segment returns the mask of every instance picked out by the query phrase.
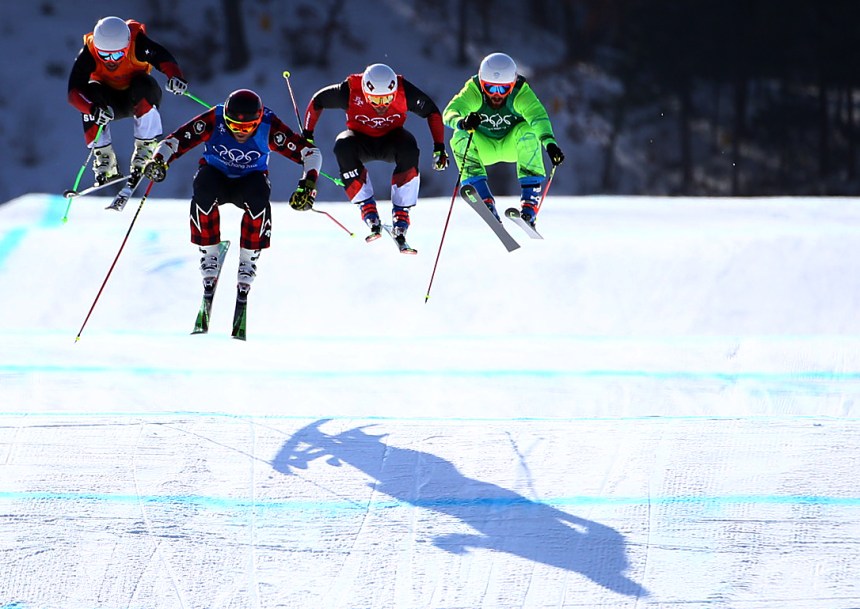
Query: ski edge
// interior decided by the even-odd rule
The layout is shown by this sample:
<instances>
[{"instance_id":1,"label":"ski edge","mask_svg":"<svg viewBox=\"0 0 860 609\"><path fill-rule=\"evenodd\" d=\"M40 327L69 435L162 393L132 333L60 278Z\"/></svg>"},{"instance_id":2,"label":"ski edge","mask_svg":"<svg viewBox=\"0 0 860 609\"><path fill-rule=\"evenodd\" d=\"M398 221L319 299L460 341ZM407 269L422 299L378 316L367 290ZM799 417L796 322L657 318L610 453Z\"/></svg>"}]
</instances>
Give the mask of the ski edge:
<instances>
[{"instance_id":1,"label":"ski edge","mask_svg":"<svg viewBox=\"0 0 860 609\"><path fill-rule=\"evenodd\" d=\"M209 323L211 319L211 309L217 287L220 280L220 275L223 268L225 259L231 243L229 240L224 240L219 243L219 269L212 295L208 299L204 294L191 335L207 334L209 329Z\"/></svg>"},{"instance_id":2,"label":"ski edge","mask_svg":"<svg viewBox=\"0 0 860 609\"><path fill-rule=\"evenodd\" d=\"M108 187L126 182L128 180L128 176L120 176L104 184L91 186L79 191L71 189L64 191L63 196L68 199L80 197L96 192Z\"/></svg>"},{"instance_id":3,"label":"ski edge","mask_svg":"<svg viewBox=\"0 0 860 609\"><path fill-rule=\"evenodd\" d=\"M500 221L492 213L486 206L473 185L468 184L461 187L459 192L460 196L486 223L502 243L508 252L512 252L520 247L520 244L509 234Z\"/></svg>"},{"instance_id":4,"label":"ski edge","mask_svg":"<svg viewBox=\"0 0 860 609\"><path fill-rule=\"evenodd\" d=\"M130 200L133 197L139 186L143 181L143 175L135 184L129 186L128 181L127 181L125 186L117 194L109 205L105 209L107 210L122 211ZM126 180L130 180L130 176L129 178Z\"/></svg>"},{"instance_id":5,"label":"ski edge","mask_svg":"<svg viewBox=\"0 0 860 609\"><path fill-rule=\"evenodd\" d=\"M381 225L384 229L391 237L402 254L413 255L417 255L418 251L409 245L406 241L405 237L401 236L400 239L394 235L392 226L384 223Z\"/></svg>"},{"instance_id":6,"label":"ski edge","mask_svg":"<svg viewBox=\"0 0 860 609\"><path fill-rule=\"evenodd\" d=\"M522 229L530 238L542 240L543 236L534 228L529 225L525 220L523 220L518 209L514 208L508 208L505 212L505 216L511 221Z\"/></svg>"}]
</instances>

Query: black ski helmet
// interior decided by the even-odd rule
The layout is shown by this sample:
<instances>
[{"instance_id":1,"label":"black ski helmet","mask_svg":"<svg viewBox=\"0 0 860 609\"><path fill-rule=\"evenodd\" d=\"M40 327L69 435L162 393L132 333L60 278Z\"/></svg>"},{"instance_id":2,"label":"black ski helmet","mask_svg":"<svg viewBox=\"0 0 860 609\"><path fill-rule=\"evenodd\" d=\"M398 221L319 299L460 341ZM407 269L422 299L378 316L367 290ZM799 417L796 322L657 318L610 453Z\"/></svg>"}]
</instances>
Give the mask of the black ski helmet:
<instances>
[{"instance_id":1,"label":"black ski helmet","mask_svg":"<svg viewBox=\"0 0 860 609\"><path fill-rule=\"evenodd\" d=\"M238 89L229 94L224 104L224 115L229 127L229 122L238 123L253 123L255 129L262 119L263 111L263 105L261 99L257 93L248 89Z\"/></svg>"}]
</instances>

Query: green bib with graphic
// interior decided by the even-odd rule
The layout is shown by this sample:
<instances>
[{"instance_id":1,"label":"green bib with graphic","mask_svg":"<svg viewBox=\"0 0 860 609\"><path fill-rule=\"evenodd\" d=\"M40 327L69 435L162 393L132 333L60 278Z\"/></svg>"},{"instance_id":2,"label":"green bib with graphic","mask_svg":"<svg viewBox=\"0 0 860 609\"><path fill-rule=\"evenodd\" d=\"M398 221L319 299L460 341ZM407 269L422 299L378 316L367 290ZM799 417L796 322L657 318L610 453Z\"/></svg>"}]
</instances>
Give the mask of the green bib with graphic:
<instances>
[{"instance_id":1,"label":"green bib with graphic","mask_svg":"<svg viewBox=\"0 0 860 609\"><path fill-rule=\"evenodd\" d=\"M518 78L513 90L506 98L501 107L497 108L490 105L485 95L482 94L482 104L478 112L481 117L481 122L476 130L486 136L495 139L501 139L506 135L518 124L525 120L523 116L513 110L513 102L521 87L523 80ZM480 91L481 89L480 80L475 76L474 81Z\"/></svg>"}]
</instances>

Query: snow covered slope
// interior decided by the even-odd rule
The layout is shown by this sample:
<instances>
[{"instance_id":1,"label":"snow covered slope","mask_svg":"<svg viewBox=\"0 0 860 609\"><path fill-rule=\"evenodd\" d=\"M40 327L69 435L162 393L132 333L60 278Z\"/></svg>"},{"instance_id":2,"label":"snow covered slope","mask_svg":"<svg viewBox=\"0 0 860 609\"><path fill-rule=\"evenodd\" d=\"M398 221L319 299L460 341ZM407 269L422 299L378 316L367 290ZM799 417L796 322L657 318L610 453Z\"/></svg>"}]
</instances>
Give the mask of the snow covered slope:
<instances>
[{"instance_id":1,"label":"snow covered slope","mask_svg":"<svg viewBox=\"0 0 860 609\"><path fill-rule=\"evenodd\" d=\"M402 257L388 238L366 245L356 209L336 202L317 204L358 234L351 238L326 216L274 205L273 247L262 255L250 300L247 343L228 338L237 251L230 251L208 336L189 336L201 293L196 250L188 241L187 201L160 199L154 187L79 342L74 340L139 206L135 200L120 214L103 210L107 199L84 198L72 204L69 223L60 222L67 203L54 195L30 194L0 206L0 470L0 607L22 609L297 607L357 608L669 607L846 608L860 606L860 586L854 568L860 555L860 500L855 479L860 459L860 259L860 208L855 201L835 199L742 199L549 198L539 220L545 241L530 241L511 228L522 247L509 255L466 204L455 202L428 303L425 298L451 200L427 198L414 210L410 241L420 255ZM238 241L239 210L223 207L223 237Z\"/></svg>"}]
</instances>

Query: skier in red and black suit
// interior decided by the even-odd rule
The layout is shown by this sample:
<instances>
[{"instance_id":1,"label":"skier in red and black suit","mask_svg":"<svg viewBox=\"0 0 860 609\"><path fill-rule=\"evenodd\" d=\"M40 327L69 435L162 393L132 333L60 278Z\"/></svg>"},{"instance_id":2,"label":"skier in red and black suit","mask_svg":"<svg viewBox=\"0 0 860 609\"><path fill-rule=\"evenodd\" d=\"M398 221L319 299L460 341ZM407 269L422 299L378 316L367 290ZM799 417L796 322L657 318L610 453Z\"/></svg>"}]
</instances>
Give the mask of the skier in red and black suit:
<instances>
[{"instance_id":1,"label":"skier in red and black suit","mask_svg":"<svg viewBox=\"0 0 860 609\"><path fill-rule=\"evenodd\" d=\"M444 128L439 108L428 95L384 64L372 64L364 72L350 75L343 82L325 87L314 94L305 112L303 136L312 141L314 131L323 109L345 109L347 129L337 136L333 147L346 193L351 202L359 205L363 219L375 234L380 234L381 226L372 184L364 164L369 161L394 162L391 191L393 229L395 236L405 235L410 223L409 209L416 204L419 190L420 178L418 167L419 151L416 139L404 126L409 111L427 120L434 145L434 169L442 171L449 163L444 143Z\"/></svg>"},{"instance_id":2,"label":"skier in red and black suit","mask_svg":"<svg viewBox=\"0 0 860 609\"><path fill-rule=\"evenodd\" d=\"M204 291L212 289L219 274L218 256L221 239L219 205L230 202L244 211L241 222L240 259L238 274L238 292L246 295L256 274L256 263L262 249L270 247L271 224L270 183L268 177L268 161L271 151L303 166L303 175L290 199L290 206L299 211L311 210L316 192L316 183L322 162L320 151L309 142L294 132L269 109L264 107L259 96L251 90L240 89L230 93L224 104L217 105L180 126L160 143L152 158L144 168L144 176L156 182L164 181L169 163L200 144L204 144L203 154L193 181L193 193L190 208L191 241L200 248Z\"/></svg>"},{"instance_id":3,"label":"skier in red and black suit","mask_svg":"<svg viewBox=\"0 0 860 609\"><path fill-rule=\"evenodd\" d=\"M97 185L121 177L112 143L109 121L134 116L135 151L130 162L131 183L139 180L143 166L150 157L162 132L161 117L158 110L162 97L161 89L150 73L154 67L167 76L166 90L181 96L187 89L187 83L174 55L145 35L145 24L112 16L98 20L93 32L84 36L84 44L73 65L68 82L68 102L82 113L85 141L88 147L94 147L94 172ZM99 139L95 141L99 126L104 126Z\"/></svg>"}]
</instances>

